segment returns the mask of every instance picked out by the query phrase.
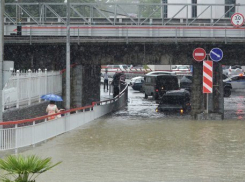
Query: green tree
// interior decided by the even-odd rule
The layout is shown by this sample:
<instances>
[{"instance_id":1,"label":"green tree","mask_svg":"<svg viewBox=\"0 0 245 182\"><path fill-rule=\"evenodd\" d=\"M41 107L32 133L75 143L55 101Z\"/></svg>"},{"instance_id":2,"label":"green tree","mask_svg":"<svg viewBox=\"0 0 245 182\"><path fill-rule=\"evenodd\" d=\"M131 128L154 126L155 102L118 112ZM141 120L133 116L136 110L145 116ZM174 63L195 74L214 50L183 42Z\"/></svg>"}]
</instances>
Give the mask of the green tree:
<instances>
[{"instance_id":1,"label":"green tree","mask_svg":"<svg viewBox=\"0 0 245 182\"><path fill-rule=\"evenodd\" d=\"M35 182L35 179L41 174L47 171L61 163L61 162L55 163L57 164L52 164L51 159L52 158L48 158L42 159L35 155L31 155L25 157L21 155L11 155L4 159L0 159L0 169L1 169L8 173L1 176L1 181L6 182Z\"/></svg>"}]
</instances>

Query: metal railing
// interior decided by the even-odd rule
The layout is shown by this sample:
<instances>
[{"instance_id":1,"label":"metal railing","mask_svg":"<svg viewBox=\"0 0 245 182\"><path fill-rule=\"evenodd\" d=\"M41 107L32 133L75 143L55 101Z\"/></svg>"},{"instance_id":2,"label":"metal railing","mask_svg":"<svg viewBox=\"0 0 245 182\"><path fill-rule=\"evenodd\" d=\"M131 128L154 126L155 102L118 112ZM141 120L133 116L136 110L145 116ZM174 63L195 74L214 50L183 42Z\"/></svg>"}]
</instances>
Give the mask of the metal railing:
<instances>
[{"instance_id":1,"label":"metal railing","mask_svg":"<svg viewBox=\"0 0 245 182\"><path fill-rule=\"evenodd\" d=\"M31 105L32 103L36 103L41 101L41 96L45 94L51 93L56 94L61 94L62 92L62 77L59 71L47 71L46 68L43 72L40 68L38 71L34 72L33 73L30 69L26 72L21 72L18 70L15 72L13 74L5 85L2 94L3 92L3 109L5 109L13 107L19 108L20 106L27 105Z\"/></svg>"},{"instance_id":2,"label":"metal railing","mask_svg":"<svg viewBox=\"0 0 245 182\"><path fill-rule=\"evenodd\" d=\"M121 93L117 96L115 98L103 101L94 102L89 106L72 109L51 115L28 119L16 121L12 121L4 122L0 123L0 126L3 126L3 129L0 129L0 151L15 149L16 153L18 148L34 145L38 143L76 128L82 125L113 111L115 111L127 105L128 88L127 85ZM51 120L47 121L47 118L51 116L56 116L58 115L64 115L66 116Z\"/></svg>"},{"instance_id":3,"label":"metal railing","mask_svg":"<svg viewBox=\"0 0 245 182\"><path fill-rule=\"evenodd\" d=\"M185 26L200 26L200 23L209 26L225 26L230 25L230 16L236 12L245 13L245 5L238 2L235 4L228 4L200 3L200 0L197 4L185 3L70 3L71 15L71 24L84 25L157 25L161 25L168 26L166 25ZM53 24L66 24L66 3L6 3L5 8L5 23L17 25L18 21L24 24L48 25Z\"/></svg>"}]
</instances>

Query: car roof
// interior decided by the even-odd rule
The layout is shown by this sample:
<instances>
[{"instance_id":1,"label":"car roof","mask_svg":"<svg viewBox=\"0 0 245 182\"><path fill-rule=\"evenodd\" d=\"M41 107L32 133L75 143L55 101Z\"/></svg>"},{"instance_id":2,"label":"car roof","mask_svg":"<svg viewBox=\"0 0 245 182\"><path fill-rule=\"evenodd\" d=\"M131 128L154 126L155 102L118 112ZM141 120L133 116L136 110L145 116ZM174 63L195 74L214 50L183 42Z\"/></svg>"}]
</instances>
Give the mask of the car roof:
<instances>
[{"instance_id":1,"label":"car roof","mask_svg":"<svg viewBox=\"0 0 245 182\"><path fill-rule=\"evenodd\" d=\"M157 74L167 74L172 75L176 74L176 72L164 71L151 71L153 72L149 72L146 74L144 75L151 75L154 74L152 75Z\"/></svg>"},{"instance_id":2,"label":"car roof","mask_svg":"<svg viewBox=\"0 0 245 182\"><path fill-rule=\"evenodd\" d=\"M144 78L141 76L136 77L130 78L134 80L135 79Z\"/></svg>"},{"instance_id":3,"label":"car roof","mask_svg":"<svg viewBox=\"0 0 245 182\"><path fill-rule=\"evenodd\" d=\"M165 96L181 96L190 95L190 92L184 89L179 89L181 90L175 90L167 91L166 94L162 95Z\"/></svg>"},{"instance_id":4,"label":"car roof","mask_svg":"<svg viewBox=\"0 0 245 182\"><path fill-rule=\"evenodd\" d=\"M151 77L158 77L162 76L167 77L178 77L176 75L164 74L154 74L150 75L146 75L144 76Z\"/></svg>"}]
</instances>

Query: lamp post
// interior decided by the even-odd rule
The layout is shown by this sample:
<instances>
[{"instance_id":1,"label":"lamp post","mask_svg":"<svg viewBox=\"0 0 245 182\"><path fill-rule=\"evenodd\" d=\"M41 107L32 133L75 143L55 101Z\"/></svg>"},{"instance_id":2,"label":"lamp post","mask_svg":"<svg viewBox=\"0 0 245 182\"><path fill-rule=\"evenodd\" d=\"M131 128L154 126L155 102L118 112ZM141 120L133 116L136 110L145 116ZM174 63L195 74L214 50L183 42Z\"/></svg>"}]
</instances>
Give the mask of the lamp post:
<instances>
[{"instance_id":1,"label":"lamp post","mask_svg":"<svg viewBox=\"0 0 245 182\"><path fill-rule=\"evenodd\" d=\"M3 107L2 103L3 97L2 99L3 82L3 67L4 51L4 12L5 0L0 0L0 122L4 121L3 120L3 110L2 106Z\"/></svg>"},{"instance_id":2,"label":"lamp post","mask_svg":"<svg viewBox=\"0 0 245 182\"><path fill-rule=\"evenodd\" d=\"M67 26L66 31L67 35L66 36L67 40L66 38L66 108L67 110L70 109L70 0L67 0L67 13L66 18L67 16L66 25Z\"/></svg>"}]
</instances>

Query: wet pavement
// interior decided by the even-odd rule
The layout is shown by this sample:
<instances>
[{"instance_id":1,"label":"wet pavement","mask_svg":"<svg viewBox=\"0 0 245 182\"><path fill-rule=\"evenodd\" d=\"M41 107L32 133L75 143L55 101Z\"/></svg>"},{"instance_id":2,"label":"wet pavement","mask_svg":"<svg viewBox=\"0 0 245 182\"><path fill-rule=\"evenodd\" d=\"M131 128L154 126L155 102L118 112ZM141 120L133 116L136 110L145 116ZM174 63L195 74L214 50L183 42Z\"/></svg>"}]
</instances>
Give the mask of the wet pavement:
<instances>
[{"instance_id":1,"label":"wet pavement","mask_svg":"<svg viewBox=\"0 0 245 182\"><path fill-rule=\"evenodd\" d=\"M231 98L225 98L225 111L227 118L222 121L199 121L191 120L188 115L165 115L161 113L156 113L155 109L157 105L151 97L144 99L144 95L130 88L128 106L121 110L105 116L91 122L79 128L54 138L22 153L25 154L35 154L44 157L52 157L54 162L63 161L61 164L50 171L40 175L37 181L62 182L72 181L73 182L90 182L140 181L144 182L161 181L169 181L173 182L180 181L192 182L201 181L245 181L245 126L244 113L245 105L244 93L232 93ZM102 90L101 95L107 97L107 93Z\"/></svg>"}]
</instances>

